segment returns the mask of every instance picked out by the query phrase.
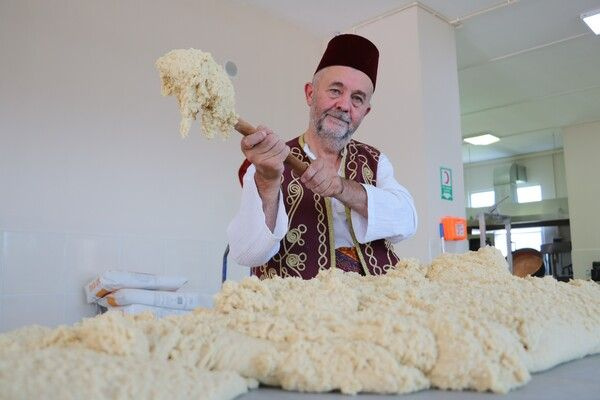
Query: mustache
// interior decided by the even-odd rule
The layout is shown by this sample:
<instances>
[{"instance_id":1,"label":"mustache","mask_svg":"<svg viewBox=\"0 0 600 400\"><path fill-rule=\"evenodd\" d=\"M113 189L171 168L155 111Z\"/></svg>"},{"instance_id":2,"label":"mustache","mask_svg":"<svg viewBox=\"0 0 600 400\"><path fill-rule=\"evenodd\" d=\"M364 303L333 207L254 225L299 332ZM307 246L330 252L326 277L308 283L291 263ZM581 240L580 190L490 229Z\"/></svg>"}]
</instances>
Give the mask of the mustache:
<instances>
[{"instance_id":1,"label":"mustache","mask_svg":"<svg viewBox=\"0 0 600 400\"><path fill-rule=\"evenodd\" d=\"M325 111L323 114L321 119L323 119L328 115L343 121L349 124L351 122L351 118L349 114L349 113L338 110L332 108L330 109Z\"/></svg>"}]
</instances>

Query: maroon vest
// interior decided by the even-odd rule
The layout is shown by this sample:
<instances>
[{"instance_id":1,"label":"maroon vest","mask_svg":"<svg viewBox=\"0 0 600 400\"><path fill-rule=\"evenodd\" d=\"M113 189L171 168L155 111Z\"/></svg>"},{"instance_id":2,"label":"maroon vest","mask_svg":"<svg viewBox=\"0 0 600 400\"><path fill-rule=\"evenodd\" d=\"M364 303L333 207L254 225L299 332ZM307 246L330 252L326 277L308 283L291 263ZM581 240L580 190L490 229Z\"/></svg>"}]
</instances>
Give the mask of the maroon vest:
<instances>
[{"instance_id":1,"label":"maroon vest","mask_svg":"<svg viewBox=\"0 0 600 400\"><path fill-rule=\"evenodd\" d=\"M331 200L314 193L303 185L299 176L286 165L282 185L283 200L289 220L288 231L280 243L280 250L264 265L252 268L252 273L262 279L276 276L285 277L300 277L304 279L310 279L316 276L320 270L328 269L331 265L335 265L335 255ZM351 140L342 153L342 166L345 178L361 183L376 185L377 167L380 152L371 146ZM353 231L350 216L350 210L346 206L346 214L362 269L362 275L377 275L384 274L400 260L394 252L392 245L389 241L382 239L363 244L357 242ZM310 160L303 150L303 138L299 137L286 142L294 155L309 164Z\"/></svg>"}]
</instances>

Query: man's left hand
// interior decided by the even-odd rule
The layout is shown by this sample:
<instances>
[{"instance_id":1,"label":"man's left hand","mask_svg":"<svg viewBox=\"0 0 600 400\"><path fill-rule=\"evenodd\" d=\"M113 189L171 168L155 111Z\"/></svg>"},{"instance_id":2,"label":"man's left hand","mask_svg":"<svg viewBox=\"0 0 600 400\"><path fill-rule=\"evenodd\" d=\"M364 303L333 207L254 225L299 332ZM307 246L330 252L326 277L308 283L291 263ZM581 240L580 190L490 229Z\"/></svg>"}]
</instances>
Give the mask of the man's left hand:
<instances>
[{"instance_id":1,"label":"man's left hand","mask_svg":"<svg viewBox=\"0 0 600 400\"><path fill-rule=\"evenodd\" d=\"M301 177L302 183L309 189L315 193L325 197L333 197L338 196L344 191L344 185L343 178L339 176L335 167L322 161L322 159L317 159L312 161L308 168Z\"/></svg>"}]
</instances>

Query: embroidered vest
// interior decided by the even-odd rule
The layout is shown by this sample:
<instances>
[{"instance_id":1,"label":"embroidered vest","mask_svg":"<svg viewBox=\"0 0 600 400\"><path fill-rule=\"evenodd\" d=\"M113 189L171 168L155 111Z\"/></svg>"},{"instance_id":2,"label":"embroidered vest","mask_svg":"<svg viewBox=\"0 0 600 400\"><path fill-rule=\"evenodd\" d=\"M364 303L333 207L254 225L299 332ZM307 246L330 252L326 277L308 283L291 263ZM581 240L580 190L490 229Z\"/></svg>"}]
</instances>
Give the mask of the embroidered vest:
<instances>
[{"instance_id":1,"label":"embroidered vest","mask_svg":"<svg viewBox=\"0 0 600 400\"><path fill-rule=\"evenodd\" d=\"M300 277L304 279L310 279L316 276L318 272L336 265L331 199L314 193L302 184L298 175L286 166L283 176L282 188L283 200L289 220L287 235L281 240L279 252L264 265L252 268L252 273L262 279L278 276L283 277ZM377 166L380 152L372 147L352 139L343 151L341 164L344 178L358 182L372 185L376 185ZM357 242L351 223L350 209L346 206L346 216L354 243L364 275L377 275L384 274L399 261L394 251L391 243L383 239L363 244ZM303 136L286 142L294 155L309 164L310 160L303 150Z\"/></svg>"}]
</instances>

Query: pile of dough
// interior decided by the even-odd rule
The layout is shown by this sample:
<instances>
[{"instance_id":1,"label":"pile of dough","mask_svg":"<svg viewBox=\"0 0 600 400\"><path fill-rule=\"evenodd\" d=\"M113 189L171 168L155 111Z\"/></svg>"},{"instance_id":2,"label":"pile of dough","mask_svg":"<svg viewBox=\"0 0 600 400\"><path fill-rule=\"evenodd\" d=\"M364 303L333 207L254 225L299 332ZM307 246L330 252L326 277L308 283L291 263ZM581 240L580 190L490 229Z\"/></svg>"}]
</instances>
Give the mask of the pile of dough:
<instances>
[{"instance_id":1,"label":"pile of dough","mask_svg":"<svg viewBox=\"0 0 600 400\"><path fill-rule=\"evenodd\" d=\"M243 378L234 371L214 371L177 360L171 360L153 346L151 337L141 329L146 323L152 325L154 320L150 314L137 318L128 318L118 312L112 312L69 328L63 327L53 330L36 326L27 327L0 336L0 398L15 400L43 399L54 400L74 399L101 400L127 399L180 400L196 399L219 400L232 399L259 385L256 380ZM169 336L166 332L163 339L168 340Z\"/></svg>"},{"instance_id":2,"label":"pile of dough","mask_svg":"<svg viewBox=\"0 0 600 400\"><path fill-rule=\"evenodd\" d=\"M227 137L239 118L234 109L234 90L231 82L221 66L216 63L210 54L196 49L177 49L169 52L156 61L156 66L160 74L161 82L161 91L164 96L173 95L177 98L182 118L180 125L180 132L182 136L187 136L192 122L200 111L202 128L205 135L211 139L216 131Z\"/></svg>"},{"instance_id":3,"label":"pile of dough","mask_svg":"<svg viewBox=\"0 0 600 400\"><path fill-rule=\"evenodd\" d=\"M198 371L232 371L245 378L290 390L320 392L336 390L349 394L364 392L387 393L406 393L431 387L458 390L468 389L503 393L525 384L531 378L530 374L569 360L600 352L600 287L595 282L579 280L563 283L550 278L519 278L509 274L505 260L497 249L487 248L459 255L444 254L426 266L412 260L403 260L385 276L365 277L331 268L310 281L293 278L260 281L253 276L239 283L227 282L216 297L214 309L196 309L192 314L155 320L149 316L133 317L111 312L69 327L64 326L53 330L29 327L0 336L0 393L34 375L48 383L63 379L104 380L103 374L95 374L91 364L109 365L117 371L130 368L134 372L114 381L127 388L159 386L155 372L139 373L132 365L141 363L165 370L172 368L171 379L185 382L190 370L197 371L200 386L211 376ZM97 382L80 389L89 398L111 398L106 396L89 397L105 383ZM47 389L39 385L28 389L30 397L44 398ZM85 369L73 367L84 356L90 358ZM214 376L215 384L234 377ZM169 397L184 396L175 387ZM59 362L65 364L58 371L49 367ZM244 391L243 381L239 381L235 390ZM179 385L184 390L195 390L186 383Z\"/></svg>"},{"instance_id":4,"label":"pile of dough","mask_svg":"<svg viewBox=\"0 0 600 400\"><path fill-rule=\"evenodd\" d=\"M116 357L83 348L62 348L53 347L34 352L30 352L13 360L0 360L1 399L42 399L53 400L76 399L163 399L176 400L201 399L214 400L231 399L247 392L249 382L234 372L211 372L174 362L156 361L133 357ZM256 381L250 386L256 388Z\"/></svg>"}]
</instances>

